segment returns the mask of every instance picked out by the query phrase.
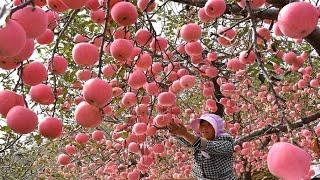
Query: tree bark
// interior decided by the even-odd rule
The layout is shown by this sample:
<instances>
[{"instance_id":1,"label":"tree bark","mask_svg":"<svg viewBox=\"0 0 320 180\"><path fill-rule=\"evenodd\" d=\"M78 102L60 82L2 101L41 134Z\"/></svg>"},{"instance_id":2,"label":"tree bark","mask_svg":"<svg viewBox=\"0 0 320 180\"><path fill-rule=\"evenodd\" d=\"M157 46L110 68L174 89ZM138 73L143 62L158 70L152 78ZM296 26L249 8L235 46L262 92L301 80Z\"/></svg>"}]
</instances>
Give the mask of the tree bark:
<instances>
[{"instance_id":1,"label":"tree bark","mask_svg":"<svg viewBox=\"0 0 320 180\"><path fill-rule=\"evenodd\" d=\"M245 171L243 174L243 180L252 180L251 172Z\"/></svg>"},{"instance_id":2,"label":"tree bark","mask_svg":"<svg viewBox=\"0 0 320 180\"><path fill-rule=\"evenodd\" d=\"M313 48L317 51L318 55L320 55L320 29L318 26L314 31L305 38L306 41L311 44Z\"/></svg>"}]
</instances>

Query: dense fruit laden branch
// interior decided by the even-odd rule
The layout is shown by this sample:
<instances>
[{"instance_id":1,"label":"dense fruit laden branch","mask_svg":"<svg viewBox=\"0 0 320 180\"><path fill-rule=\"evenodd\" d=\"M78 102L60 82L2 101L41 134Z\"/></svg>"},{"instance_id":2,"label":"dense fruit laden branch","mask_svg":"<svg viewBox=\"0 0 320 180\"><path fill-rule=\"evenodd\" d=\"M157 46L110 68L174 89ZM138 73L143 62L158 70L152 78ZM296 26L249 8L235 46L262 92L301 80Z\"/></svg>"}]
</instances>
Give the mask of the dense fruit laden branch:
<instances>
[{"instance_id":1,"label":"dense fruit laden branch","mask_svg":"<svg viewBox=\"0 0 320 180\"><path fill-rule=\"evenodd\" d=\"M306 137L311 137L312 127L307 126L320 117L319 113L309 116L317 103L318 91L320 75L307 87L308 80L315 77L311 72L318 69L319 64L315 63L315 68L305 67L303 63L299 64L304 83L295 84L298 74L291 73L291 69L286 73L287 58L283 58L286 64L264 62L264 57L273 61L275 49L265 51L268 46L268 41L257 32L258 24L264 19L273 19L268 31L269 33L280 10L287 2L278 0L268 1L272 6L253 12L249 4L246 11L234 4L229 4L225 14L231 14L237 17L227 15L223 17L225 21L201 25L188 22L196 20L195 8L189 8L185 14L167 11L166 7L159 9L169 1L167 0L152 14L145 14L148 8L141 8L138 12L134 3L123 1L111 9L111 17L116 24L109 22L109 0L106 4L101 7L89 8L83 11L72 21L81 4L74 9L72 15L63 14L63 20L57 19L52 31L59 25L64 25L55 42L51 60L55 57L56 52L67 57L73 56L67 71L67 65L60 75L52 73L55 98L64 96L68 104L58 101L54 102L53 115L40 122L36 142L43 138L58 139L42 146L45 151L39 151L39 146L31 146L38 152L36 157L42 157L33 165L37 172L44 172L44 177L53 177L56 172L64 178L109 178L110 176L128 178L134 176L138 179L147 176L156 179L186 178L190 176L191 166L188 156L190 151L175 145L174 137L170 138L165 126L170 122L181 123L180 117L195 119L200 112L213 112L222 116L226 114L226 119L234 118L225 125L233 137L237 137L235 151L237 175L246 174L248 179L251 172L259 171L265 167L266 147L284 138L300 139L299 134L292 133L291 129L299 129L303 126L301 134ZM220 32L215 35L228 42L218 41L223 47L217 46L208 37L201 34L216 25L229 26ZM164 17L161 33L157 34L158 27L152 25L156 11L169 14ZM31 108L36 110L46 104L31 95L31 104L40 103ZM294 119L289 129L284 123L278 120L285 116ZM245 36L241 33L237 34L234 27L245 25L246 38L235 38ZM174 35L170 33L177 28L176 18L181 22L189 21ZM61 153L57 159L57 165L42 161L51 159L57 153ZM48 135L43 127L54 127L58 130ZM14 110L6 118L8 122L12 122L16 114ZM264 49L258 48L257 39L264 40ZM9 124L16 133L31 132L19 129ZM75 45L69 46L71 38L75 32L79 33L74 38ZM301 136L301 146L308 148L309 144ZM28 63L16 71L20 72L35 62ZM16 87L23 86L26 81L19 79ZM57 95L57 85L66 90ZM82 12L88 12L90 8L90 21ZM230 37L224 34L230 30L235 34ZM93 9L99 9L100 15L96 17ZM309 58L307 52L303 52L303 60ZM53 109L48 108L39 114L45 114ZM240 59L229 59L238 53ZM124 7L130 8L133 12L128 14ZM277 101L285 98L284 106ZM62 109L54 115L56 106ZM81 169L81 171L68 172L70 169ZM301 114L307 114L308 117L301 119ZM67 123L60 121L57 116L62 119L66 119ZM18 143L16 150L23 150ZM280 78L274 78L273 70ZM63 124L65 133L61 138ZM320 127L315 132L319 137ZM27 118L33 121L37 122L36 118ZM289 45L285 50L294 49ZM129 18L135 14L133 21ZM65 48L60 49L61 42ZM45 154L51 157L42 158ZM21 109L28 113L34 112ZM17 119L24 122L25 118ZM162 34L168 34L168 39ZM37 127L33 125L32 132ZM32 144L34 140L30 134ZM175 49L177 43L181 44ZM31 29L36 29L34 24ZM25 85L35 86L30 83Z\"/></svg>"},{"instance_id":2,"label":"dense fruit laden branch","mask_svg":"<svg viewBox=\"0 0 320 180\"><path fill-rule=\"evenodd\" d=\"M253 37L254 44L253 45L253 50L257 56L257 61L259 65L259 66L268 82L270 89L275 98L275 104L278 106L282 116L281 118L281 122L282 124L284 119L285 120L289 133L291 129L291 123L287 120L284 108L280 103L279 100L281 100L284 102L285 102L282 98L277 95L273 85L273 83L269 77L269 75L266 69L263 65L263 63L261 59L261 56L257 49L258 45L257 41L258 37L257 29L257 25L255 17L249 1L247 0L246 1L246 8L248 12L248 16L250 17L252 25Z\"/></svg>"},{"instance_id":3,"label":"dense fruit laden branch","mask_svg":"<svg viewBox=\"0 0 320 180\"><path fill-rule=\"evenodd\" d=\"M55 55L58 50L59 42L60 44L61 39L68 27L74 19L76 16L76 14L81 10L78 10L80 9L72 11L72 12L69 19L68 20L61 31L60 31L56 41L53 49L51 58L50 63L52 63L51 65L53 68L53 60ZM52 117L54 117L56 109L57 101L58 97L57 96L57 81L56 77L54 73L52 73L54 82L54 94L55 98L54 105L52 113Z\"/></svg>"},{"instance_id":4,"label":"dense fruit laden branch","mask_svg":"<svg viewBox=\"0 0 320 180\"><path fill-rule=\"evenodd\" d=\"M279 8L269 8L267 9L259 9L254 11L255 16L256 18L273 20L277 20L279 12ZM317 27L313 32L306 37L304 38L307 42L311 44L318 54L320 54L320 28ZM246 16L248 15L248 11L243 9L239 6L236 4L228 4L226 9L225 14L236 14ZM172 0L170 1L186 4L192 6L200 7L204 7L206 0L193 1L187 0ZM266 1L276 7L282 7L290 2L288 1L270 0Z\"/></svg>"},{"instance_id":5,"label":"dense fruit laden branch","mask_svg":"<svg viewBox=\"0 0 320 180\"><path fill-rule=\"evenodd\" d=\"M258 137L260 137L264 135L267 135L280 132L286 132L288 131L287 126L280 123L280 124L273 126L270 125L258 130L254 131L248 135L246 136L244 136L236 140L235 144L237 144L238 145L243 143L244 142L252 140ZM302 118L299 120L291 124L291 130L293 130L301 127L306 124L313 122L319 118L320 118L320 112L316 112L315 114Z\"/></svg>"}]
</instances>

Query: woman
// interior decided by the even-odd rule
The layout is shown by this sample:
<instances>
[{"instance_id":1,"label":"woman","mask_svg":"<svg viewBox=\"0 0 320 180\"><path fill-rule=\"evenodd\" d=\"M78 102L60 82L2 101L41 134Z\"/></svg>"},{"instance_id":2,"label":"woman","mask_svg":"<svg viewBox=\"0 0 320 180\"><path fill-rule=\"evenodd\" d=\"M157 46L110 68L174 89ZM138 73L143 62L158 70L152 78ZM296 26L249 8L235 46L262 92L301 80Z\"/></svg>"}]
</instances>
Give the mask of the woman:
<instances>
[{"instance_id":1,"label":"woman","mask_svg":"<svg viewBox=\"0 0 320 180\"><path fill-rule=\"evenodd\" d=\"M234 141L232 137L228 134L224 132L224 122L219 115L211 114L203 114L199 119L195 119L191 124L191 126L194 131L196 135L190 134L182 124L178 125L172 122L168 127L169 131L173 134L177 136L181 143L193 148L193 155L192 176L193 176L200 180L205 180L209 179L216 180L236 180L233 169L233 165L234 159L233 155Z\"/></svg>"}]
</instances>

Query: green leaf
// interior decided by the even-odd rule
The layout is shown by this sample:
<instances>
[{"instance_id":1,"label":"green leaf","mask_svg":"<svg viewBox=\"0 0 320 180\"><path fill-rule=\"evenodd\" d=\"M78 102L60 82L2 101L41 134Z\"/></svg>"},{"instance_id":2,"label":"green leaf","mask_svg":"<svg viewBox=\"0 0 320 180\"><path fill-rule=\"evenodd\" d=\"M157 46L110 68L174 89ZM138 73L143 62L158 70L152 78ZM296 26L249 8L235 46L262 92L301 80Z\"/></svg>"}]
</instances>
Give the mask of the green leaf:
<instances>
[{"instance_id":1,"label":"green leaf","mask_svg":"<svg viewBox=\"0 0 320 180\"><path fill-rule=\"evenodd\" d=\"M41 136L39 135L35 135L34 138L38 146L39 145L43 142L41 141L43 141Z\"/></svg>"},{"instance_id":2,"label":"green leaf","mask_svg":"<svg viewBox=\"0 0 320 180\"><path fill-rule=\"evenodd\" d=\"M272 63L269 62L265 64L265 66L268 70L272 70L273 68L273 67Z\"/></svg>"},{"instance_id":3,"label":"green leaf","mask_svg":"<svg viewBox=\"0 0 320 180\"><path fill-rule=\"evenodd\" d=\"M12 130L7 126L3 126L2 128L1 126L1 131L8 133L12 132Z\"/></svg>"},{"instance_id":4,"label":"green leaf","mask_svg":"<svg viewBox=\"0 0 320 180\"><path fill-rule=\"evenodd\" d=\"M122 115L120 114L125 111L125 108L120 108L115 112L116 114L116 116Z\"/></svg>"},{"instance_id":5,"label":"green leaf","mask_svg":"<svg viewBox=\"0 0 320 180\"><path fill-rule=\"evenodd\" d=\"M280 63L281 65L281 59L280 59L273 55L273 56L270 57L269 60L270 61L275 63L279 65Z\"/></svg>"},{"instance_id":6,"label":"green leaf","mask_svg":"<svg viewBox=\"0 0 320 180\"><path fill-rule=\"evenodd\" d=\"M121 131L120 134L121 132L121 137L125 139L126 138L128 137L129 133L126 131Z\"/></svg>"},{"instance_id":7,"label":"green leaf","mask_svg":"<svg viewBox=\"0 0 320 180\"><path fill-rule=\"evenodd\" d=\"M255 76L259 73L259 69L255 66L250 66L252 67L249 67L247 73L248 71L248 74L252 75L250 76Z\"/></svg>"}]
</instances>

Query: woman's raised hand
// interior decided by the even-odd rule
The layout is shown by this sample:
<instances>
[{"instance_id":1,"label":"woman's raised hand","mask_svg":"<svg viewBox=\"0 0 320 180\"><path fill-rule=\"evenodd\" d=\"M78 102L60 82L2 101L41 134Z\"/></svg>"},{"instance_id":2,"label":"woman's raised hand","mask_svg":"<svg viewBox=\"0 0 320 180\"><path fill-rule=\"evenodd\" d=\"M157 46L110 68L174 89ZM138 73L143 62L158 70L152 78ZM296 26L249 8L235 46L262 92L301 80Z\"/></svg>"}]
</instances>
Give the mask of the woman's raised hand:
<instances>
[{"instance_id":1,"label":"woman's raised hand","mask_svg":"<svg viewBox=\"0 0 320 180\"><path fill-rule=\"evenodd\" d=\"M187 128L182 124L177 124L173 122L172 122L168 125L167 126L168 130L169 128L169 132L178 136L182 136L187 133Z\"/></svg>"}]
</instances>

